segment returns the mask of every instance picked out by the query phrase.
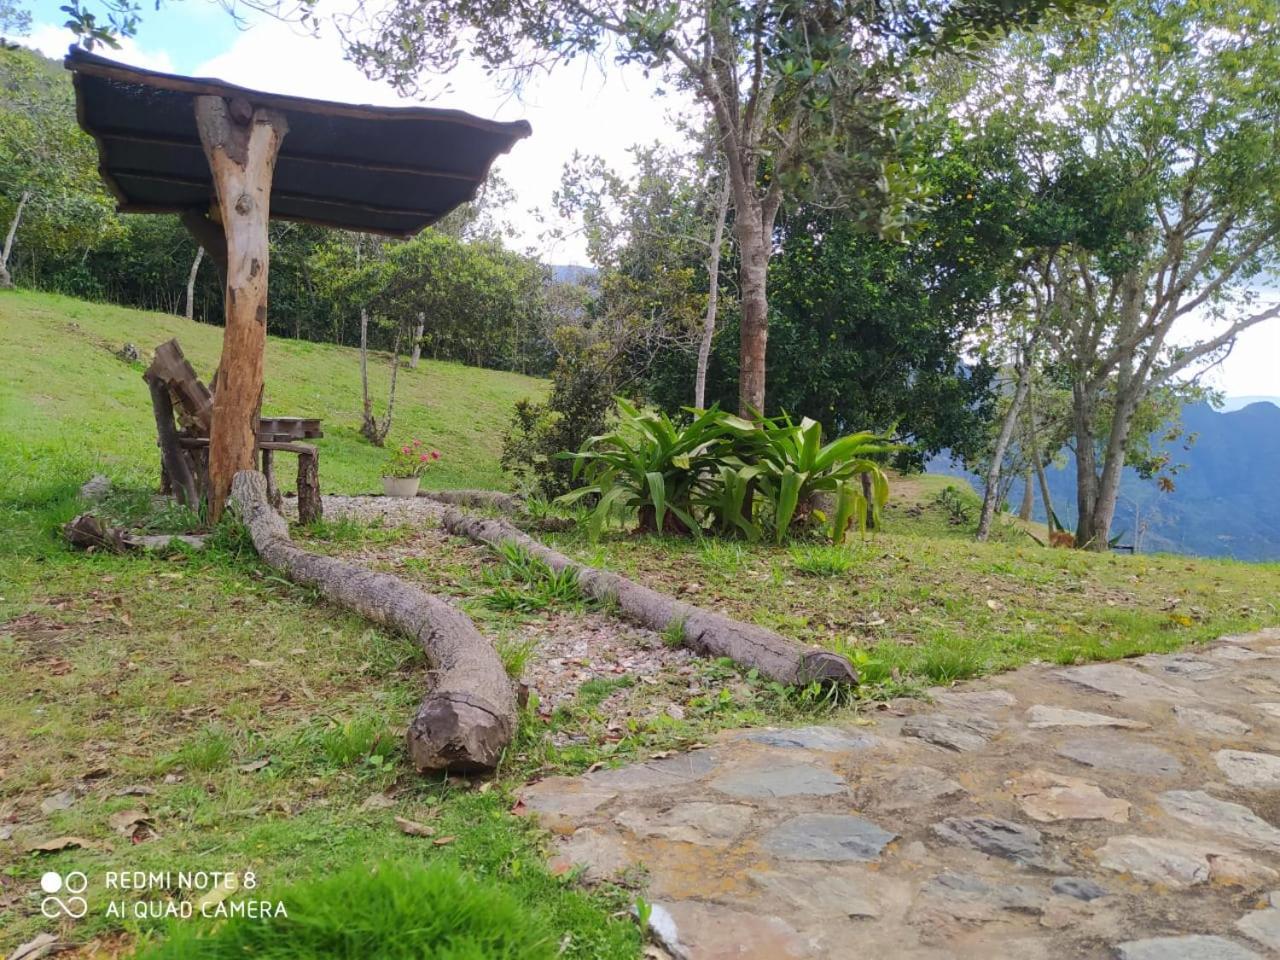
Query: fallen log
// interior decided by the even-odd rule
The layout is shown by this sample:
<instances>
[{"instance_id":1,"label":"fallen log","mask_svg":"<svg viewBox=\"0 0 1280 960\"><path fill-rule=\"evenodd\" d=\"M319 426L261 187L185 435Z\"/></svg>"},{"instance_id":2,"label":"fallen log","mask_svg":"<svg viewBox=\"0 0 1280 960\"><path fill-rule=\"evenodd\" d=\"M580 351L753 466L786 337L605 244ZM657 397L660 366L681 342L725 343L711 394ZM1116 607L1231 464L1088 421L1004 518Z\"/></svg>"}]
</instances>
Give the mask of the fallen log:
<instances>
[{"instance_id":1,"label":"fallen log","mask_svg":"<svg viewBox=\"0 0 1280 960\"><path fill-rule=\"evenodd\" d=\"M523 513L524 507L523 500L518 496L498 491L469 489L452 489L454 490L419 491L418 496L445 504L468 507L491 508L509 515L518 515Z\"/></svg>"},{"instance_id":2,"label":"fallen log","mask_svg":"<svg viewBox=\"0 0 1280 960\"><path fill-rule=\"evenodd\" d=\"M64 537L72 546L84 549L105 549L119 554L131 550L160 550L169 549L175 540L196 550L204 548L204 537L199 535L179 534L136 534L123 527L108 527L92 514L88 513L77 516L63 526Z\"/></svg>"},{"instance_id":3,"label":"fallen log","mask_svg":"<svg viewBox=\"0 0 1280 960\"><path fill-rule=\"evenodd\" d=\"M408 752L418 770L472 772L494 768L514 734L517 716L513 687L492 644L476 630L469 618L450 604L392 575L370 571L354 564L308 552L292 543L286 523L269 503L265 478L256 471L239 471L233 479L231 497L261 558L294 582L317 588L326 598L373 621L413 637L421 644L433 668L434 684L420 706L406 734Z\"/></svg>"},{"instance_id":4,"label":"fallen log","mask_svg":"<svg viewBox=\"0 0 1280 960\"><path fill-rule=\"evenodd\" d=\"M679 625L685 645L706 656L727 657L773 680L790 685L803 685L815 680L856 683L859 677L846 657L815 647L807 647L766 628L744 623L652 590L618 574L579 563L529 537L508 522L469 515L453 507L444 506L440 517L445 530L493 546L515 544L546 563L553 571L574 570L583 593L594 600L616 604L624 617L654 630L663 631Z\"/></svg>"}]
</instances>

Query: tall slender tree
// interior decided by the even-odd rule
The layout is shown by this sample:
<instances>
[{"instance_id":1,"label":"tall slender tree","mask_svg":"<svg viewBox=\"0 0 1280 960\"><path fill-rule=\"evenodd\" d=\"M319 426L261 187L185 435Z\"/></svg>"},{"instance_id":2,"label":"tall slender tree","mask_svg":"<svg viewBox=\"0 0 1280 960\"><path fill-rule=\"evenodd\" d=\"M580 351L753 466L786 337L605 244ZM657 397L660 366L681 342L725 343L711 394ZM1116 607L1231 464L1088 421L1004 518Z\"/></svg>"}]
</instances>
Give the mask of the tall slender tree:
<instances>
[{"instance_id":1,"label":"tall slender tree","mask_svg":"<svg viewBox=\"0 0 1280 960\"><path fill-rule=\"evenodd\" d=\"M1103 551L1108 545L1123 469L1144 444L1134 432L1145 406L1222 358L1241 331L1280 316L1280 300L1260 283L1280 270L1280 105L1275 78L1280 75L1280 3L1268 0L1121 0L1107 18L1083 25L1069 24L1014 41L966 99L980 125L1013 101L1036 148L1033 161L1059 219L1045 226L1043 242L1057 244L1049 269L1027 281L1057 307L1045 339L1051 365L1065 377L1071 393L1071 427L1077 474L1077 544Z\"/></svg>"},{"instance_id":2,"label":"tall slender tree","mask_svg":"<svg viewBox=\"0 0 1280 960\"><path fill-rule=\"evenodd\" d=\"M1008 29L1034 21L1051 8L1081 8L1088 0L916 0L797 3L786 0L706 0L655 4L638 0L564 0L514 4L507 0L394 0L389 5L361 6L339 22L352 58L372 76L388 79L401 89L415 89L425 71L447 72L465 55L517 88L537 70L555 68L586 55L636 64L688 92L711 114L732 193L741 300L739 405L742 410L764 410L769 317L767 282L777 214L784 201L821 180L866 222L888 232L901 227L912 190L911 172L893 159L899 106L916 64L943 51L972 49Z\"/></svg>"}]
</instances>

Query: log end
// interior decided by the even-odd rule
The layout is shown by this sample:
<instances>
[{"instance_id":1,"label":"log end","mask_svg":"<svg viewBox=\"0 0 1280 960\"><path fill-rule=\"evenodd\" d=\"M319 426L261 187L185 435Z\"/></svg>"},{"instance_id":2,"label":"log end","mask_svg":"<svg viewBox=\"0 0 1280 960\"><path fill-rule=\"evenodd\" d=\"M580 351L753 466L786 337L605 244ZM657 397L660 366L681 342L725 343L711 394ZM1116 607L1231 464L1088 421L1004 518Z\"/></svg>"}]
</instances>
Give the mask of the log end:
<instances>
[{"instance_id":1,"label":"log end","mask_svg":"<svg viewBox=\"0 0 1280 960\"><path fill-rule=\"evenodd\" d=\"M418 771L424 773L447 772L468 773L493 770L514 733L510 712L456 692L429 695L422 703L406 734L406 744L410 758Z\"/></svg>"},{"instance_id":2,"label":"log end","mask_svg":"<svg viewBox=\"0 0 1280 960\"><path fill-rule=\"evenodd\" d=\"M804 652L799 665L799 679L801 683L808 683L814 680L853 684L859 683L859 676L852 664L847 658L828 651L815 649Z\"/></svg>"}]
</instances>

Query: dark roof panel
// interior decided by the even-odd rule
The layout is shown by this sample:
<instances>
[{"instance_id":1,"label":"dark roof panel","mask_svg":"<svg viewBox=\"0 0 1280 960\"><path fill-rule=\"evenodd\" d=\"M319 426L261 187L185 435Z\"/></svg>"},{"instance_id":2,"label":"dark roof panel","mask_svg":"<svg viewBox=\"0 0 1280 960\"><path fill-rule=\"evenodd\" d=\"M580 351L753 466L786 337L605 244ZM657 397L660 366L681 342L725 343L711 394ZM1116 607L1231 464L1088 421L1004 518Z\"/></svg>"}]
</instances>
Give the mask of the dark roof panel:
<instances>
[{"instance_id":1,"label":"dark roof panel","mask_svg":"<svg viewBox=\"0 0 1280 960\"><path fill-rule=\"evenodd\" d=\"M459 111L420 107L383 107L343 104L253 91L216 80L181 77L129 67L73 47L65 62L74 75L80 124L98 143L100 172L124 211L171 212L207 207L213 196L212 182L195 123L194 96L241 97L254 105L283 111L290 123L276 163L271 200L271 217L399 236L413 235L474 196L494 159L532 131L525 121L506 123L484 120Z\"/></svg>"}]
</instances>

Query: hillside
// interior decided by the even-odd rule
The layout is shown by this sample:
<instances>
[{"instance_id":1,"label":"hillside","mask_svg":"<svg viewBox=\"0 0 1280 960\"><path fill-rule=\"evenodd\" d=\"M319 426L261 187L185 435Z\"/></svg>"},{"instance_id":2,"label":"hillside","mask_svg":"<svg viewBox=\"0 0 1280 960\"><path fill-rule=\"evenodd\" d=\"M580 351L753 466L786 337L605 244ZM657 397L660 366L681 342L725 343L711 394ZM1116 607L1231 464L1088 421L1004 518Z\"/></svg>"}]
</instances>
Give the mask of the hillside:
<instances>
[{"instance_id":1,"label":"hillside","mask_svg":"<svg viewBox=\"0 0 1280 960\"><path fill-rule=\"evenodd\" d=\"M0 381L0 483L5 501L21 500L23 487L53 483L77 484L97 470L119 480L154 482L158 474L154 422L141 374L146 362L126 363L113 353L128 341L146 355L158 344L176 336L199 374L207 379L218 361L222 328L187 321L181 317L89 303L64 297L26 292L0 292L0 351L5 357L5 376ZM543 381L514 374L423 360L417 370L400 370L391 441L419 437L443 453L439 468L427 477L426 486L500 486L503 481L497 462L503 433L516 400L543 393ZM356 349L271 337L267 345L264 413L322 417L325 437L319 441L322 483L326 492L371 492L378 489L383 453L359 435L361 398L358 353ZM370 387L377 411L386 404L388 374L387 355L375 354L370 363ZM58 471L29 468L57 462Z\"/></svg>"},{"instance_id":2,"label":"hillside","mask_svg":"<svg viewBox=\"0 0 1280 960\"><path fill-rule=\"evenodd\" d=\"M538 910L565 945L565 960L637 960L643 947L628 917L630 890L582 887L544 867L547 834L512 812L515 788L526 781L709 742L725 727L867 722L883 714L866 704L1039 660L1073 663L1175 649L1278 620L1280 565L1048 550L1002 524L993 543L972 543L977 498L951 477L897 478L881 532L843 547L644 537L616 528L595 544L578 528L543 535L568 552L737 618L848 654L864 680L853 703L815 685L796 691L667 642L431 525L337 518L295 532L309 547L394 573L458 604L531 688L529 721L492 782L407 776L401 735L429 680L429 666L418 644L344 611L274 574L226 527L203 552L122 556L66 550L55 525L82 508L74 491L97 469L126 485L105 509L125 508L131 495L149 513L156 476L153 426L137 363L124 363L112 351L127 341L146 349L176 334L203 374L215 363L221 330L164 316L21 292L0 295L0 347L8 363L0 392L0 816L0 872L13 883L0 898L0 956L46 928L33 896L43 871L172 870L254 870L264 891L330 875L352 864L400 862L450 865ZM416 433L446 453L435 485L499 485L498 440L512 402L543 387L520 376L426 362L402 374L397 439ZM323 416L322 482L331 493L376 490L382 454L357 436L360 375L353 350L273 339L268 346L266 410ZM159 920L122 921L97 910L65 934L76 944L98 938L119 955L164 927ZM76 841L36 857L27 847L56 837ZM394 817L437 833L430 842L397 826ZM115 898L94 885L94 904Z\"/></svg>"},{"instance_id":3,"label":"hillside","mask_svg":"<svg viewBox=\"0 0 1280 960\"><path fill-rule=\"evenodd\" d=\"M1280 406L1261 400L1234 410L1216 411L1204 404L1190 405L1182 411L1183 427L1196 440L1185 447L1181 441L1165 445L1174 463L1183 465L1174 478L1175 489L1162 493L1154 481L1142 480L1131 468L1125 472L1113 530L1127 544L1139 539L1142 552L1166 551L1203 556L1223 556L1252 561L1280 560L1280 502L1274 495L1275 477L1280 474ZM1069 455L1063 466L1047 471L1058 517L1066 524L1074 523L1075 467ZM1021 499L1021 483L1015 483L1009 501L1015 504ZM1043 521L1044 514L1037 495L1036 516Z\"/></svg>"}]
</instances>

